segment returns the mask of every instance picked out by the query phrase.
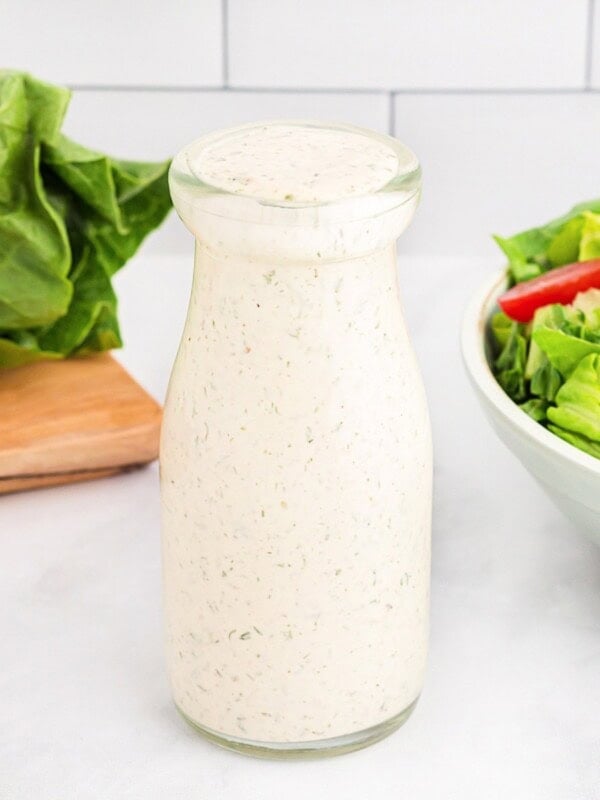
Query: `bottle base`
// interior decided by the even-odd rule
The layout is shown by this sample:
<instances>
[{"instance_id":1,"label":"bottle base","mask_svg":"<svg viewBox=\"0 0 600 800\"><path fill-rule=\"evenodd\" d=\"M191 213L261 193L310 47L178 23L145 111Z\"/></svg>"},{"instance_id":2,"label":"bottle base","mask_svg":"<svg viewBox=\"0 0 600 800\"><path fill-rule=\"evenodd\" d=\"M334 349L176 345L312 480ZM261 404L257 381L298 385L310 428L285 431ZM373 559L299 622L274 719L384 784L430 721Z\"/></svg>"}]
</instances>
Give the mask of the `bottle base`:
<instances>
[{"instance_id":1,"label":"bottle base","mask_svg":"<svg viewBox=\"0 0 600 800\"><path fill-rule=\"evenodd\" d=\"M395 731L405 723L410 716L418 701L418 696L411 704L398 714L374 726L342 736L311 741L278 743L255 741L223 734L206 727L194 721L175 704L177 711L191 727L209 741L223 748L247 755L266 759L289 760L315 759L340 755L362 749L383 739Z\"/></svg>"}]
</instances>

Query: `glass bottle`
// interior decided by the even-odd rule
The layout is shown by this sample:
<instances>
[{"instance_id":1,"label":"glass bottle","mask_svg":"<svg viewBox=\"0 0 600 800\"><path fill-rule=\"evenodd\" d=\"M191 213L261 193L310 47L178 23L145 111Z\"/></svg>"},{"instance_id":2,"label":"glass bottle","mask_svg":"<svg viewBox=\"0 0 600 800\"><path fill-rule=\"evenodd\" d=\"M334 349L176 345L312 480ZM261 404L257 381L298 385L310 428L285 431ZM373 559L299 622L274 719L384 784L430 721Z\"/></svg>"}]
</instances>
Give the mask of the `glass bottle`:
<instances>
[{"instance_id":1,"label":"glass bottle","mask_svg":"<svg viewBox=\"0 0 600 800\"><path fill-rule=\"evenodd\" d=\"M259 755L290 757L344 752L375 742L399 726L411 713L421 690L427 650L432 470L430 428L422 382L405 327L397 285L396 240L410 222L420 195L420 169L415 155L397 140L352 126L299 122L268 122L212 133L187 146L174 160L170 176L172 196L179 215L196 238L195 272L188 314L167 397L161 443L164 584L169 670L176 707L193 726L221 745Z\"/></svg>"}]
</instances>

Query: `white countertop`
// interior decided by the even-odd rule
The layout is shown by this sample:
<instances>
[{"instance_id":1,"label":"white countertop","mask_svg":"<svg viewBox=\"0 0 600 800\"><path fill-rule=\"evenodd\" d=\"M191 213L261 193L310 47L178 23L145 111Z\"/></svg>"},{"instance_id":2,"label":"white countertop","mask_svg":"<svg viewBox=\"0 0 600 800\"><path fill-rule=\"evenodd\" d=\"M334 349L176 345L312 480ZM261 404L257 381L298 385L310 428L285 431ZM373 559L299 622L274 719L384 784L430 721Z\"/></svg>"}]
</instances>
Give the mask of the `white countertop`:
<instances>
[{"instance_id":1,"label":"white countertop","mask_svg":"<svg viewBox=\"0 0 600 800\"><path fill-rule=\"evenodd\" d=\"M218 749L202 740L179 719L171 704L163 664L161 634L158 491L156 466L118 478L0 498L0 800L211 800L371 800L592 800L600 797L600 552L556 512L534 481L493 436L477 406L460 363L458 344L460 316L469 294L495 266L483 261L412 257L401 261L401 283L410 326L428 389L436 452L431 650L425 691L411 721L385 741L358 753L319 762L282 763L259 761ZM139 257L117 278L126 348L119 357L141 382L161 400L183 320L192 265L192 245L188 259Z\"/></svg>"}]
</instances>

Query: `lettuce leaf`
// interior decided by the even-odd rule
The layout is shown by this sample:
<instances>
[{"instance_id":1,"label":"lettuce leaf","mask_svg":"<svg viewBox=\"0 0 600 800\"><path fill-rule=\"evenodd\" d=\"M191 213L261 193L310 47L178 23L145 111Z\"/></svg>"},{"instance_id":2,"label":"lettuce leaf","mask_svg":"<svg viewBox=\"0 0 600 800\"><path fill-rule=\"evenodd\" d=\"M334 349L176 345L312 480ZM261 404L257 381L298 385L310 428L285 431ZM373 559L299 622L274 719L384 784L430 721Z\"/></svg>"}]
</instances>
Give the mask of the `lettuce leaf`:
<instances>
[{"instance_id":1,"label":"lettuce leaf","mask_svg":"<svg viewBox=\"0 0 600 800\"><path fill-rule=\"evenodd\" d=\"M527 341L522 327L519 323L513 322L500 353L494 363L496 378L507 394L516 402L526 400L527 392L525 380L525 367L527 355Z\"/></svg>"},{"instance_id":2,"label":"lettuce leaf","mask_svg":"<svg viewBox=\"0 0 600 800\"><path fill-rule=\"evenodd\" d=\"M491 329L495 342L501 349L505 346L509 338L515 322L500 310L492 316L490 324Z\"/></svg>"},{"instance_id":3,"label":"lettuce leaf","mask_svg":"<svg viewBox=\"0 0 600 800\"><path fill-rule=\"evenodd\" d=\"M546 400L539 398L532 398L523 403L520 404L520 408L537 422L543 423L546 419L546 414L549 404Z\"/></svg>"},{"instance_id":4,"label":"lettuce leaf","mask_svg":"<svg viewBox=\"0 0 600 800\"><path fill-rule=\"evenodd\" d=\"M46 197L40 171L41 142L54 140L68 100L68 93L33 81L26 76L0 72L0 331L18 330L49 323L66 313L72 294L72 287L67 278L71 255L66 226Z\"/></svg>"},{"instance_id":5,"label":"lettuce leaf","mask_svg":"<svg viewBox=\"0 0 600 800\"><path fill-rule=\"evenodd\" d=\"M600 213L584 212L583 215L584 222L582 228L581 237L579 245L578 260L582 261L600 258Z\"/></svg>"},{"instance_id":6,"label":"lettuce leaf","mask_svg":"<svg viewBox=\"0 0 600 800\"><path fill-rule=\"evenodd\" d=\"M530 389L531 394L546 401L553 401L563 382L562 375L547 359L534 373L531 378Z\"/></svg>"},{"instance_id":7,"label":"lettuce leaf","mask_svg":"<svg viewBox=\"0 0 600 800\"><path fill-rule=\"evenodd\" d=\"M11 367L41 359L52 359L120 347L121 343L117 317L117 302L110 278L126 263L149 233L161 223L171 208L167 179L169 162L155 163L119 161L75 143L59 132L71 94L65 89L52 86L23 73L0 71L0 367Z\"/></svg>"},{"instance_id":8,"label":"lettuce leaf","mask_svg":"<svg viewBox=\"0 0 600 800\"><path fill-rule=\"evenodd\" d=\"M568 378L577 367L580 361L590 354L600 354L600 343L591 342L560 330L555 330L548 328L541 328L533 332L532 337L536 344L546 355L550 363L560 372L563 377Z\"/></svg>"},{"instance_id":9,"label":"lettuce leaf","mask_svg":"<svg viewBox=\"0 0 600 800\"><path fill-rule=\"evenodd\" d=\"M600 354L589 354L582 359L573 372L560 389L556 396L556 407L549 408L547 412L548 419L552 424L554 433L558 429L596 443L600 446Z\"/></svg>"},{"instance_id":10,"label":"lettuce leaf","mask_svg":"<svg viewBox=\"0 0 600 800\"><path fill-rule=\"evenodd\" d=\"M581 323L584 319L584 312L559 304L552 304L536 310L531 325L530 334L542 328L548 328L562 330L567 323ZM537 371L545 367L548 362L546 355L533 338L531 338L525 372L526 378L531 379Z\"/></svg>"},{"instance_id":11,"label":"lettuce leaf","mask_svg":"<svg viewBox=\"0 0 600 800\"><path fill-rule=\"evenodd\" d=\"M542 226L527 230L508 238L494 236L495 240L508 258L510 278L516 283L528 280L550 269L570 263L597 257L600 250L600 198L578 204L566 214Z\"/></svg>"},{"instance_id":12,"label":"lettuce leaf","mask_svg":"<svg viewBox=\"0 0 600 800\"><path fill-rule=\"evenodd\" d=\"M548 430L577 448L597 458L600 458L600 443L592 441L586 437L571 431L568 431L552 424L548 424Z\"/></svg>"}]
</instances>

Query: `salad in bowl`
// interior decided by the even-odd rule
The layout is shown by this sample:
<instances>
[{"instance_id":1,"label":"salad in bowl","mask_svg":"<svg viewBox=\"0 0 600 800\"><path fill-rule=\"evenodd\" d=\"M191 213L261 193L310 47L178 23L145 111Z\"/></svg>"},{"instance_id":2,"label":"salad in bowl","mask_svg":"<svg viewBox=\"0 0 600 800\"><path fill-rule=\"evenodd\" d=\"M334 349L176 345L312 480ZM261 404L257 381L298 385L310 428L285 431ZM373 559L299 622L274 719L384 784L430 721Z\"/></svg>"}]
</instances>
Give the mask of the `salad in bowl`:
<instances>
[{"instance_id":1,"label":"salad in bowl","mask_svg":"<svg viewBox=\"0 0 600 800\"><path fill-rule=\"evenodd\" d=\"M494 237L508 259L508 289L497 298L498 308L489 321L490 364L497 381L505 392L523 411L553 434L590 455L600 460L600 199L576 205L569 213L541 227L530 229L509 238Z\"/></svg>"},{"instance_id":2,"label":"salad in bowl","mask_svg":"<svg viewBox=\"0 0 600 800\"><path fill-rule=\"evenodd\" d=\"M568 518L600 544L600 200L580 204L564 216L541 227L530 229L510 238L495 237L508 260L508 266L486 280L465 311L462 329L462 351L467 373L483 409L494 430Z\"/></svg>"}]
</instances>

